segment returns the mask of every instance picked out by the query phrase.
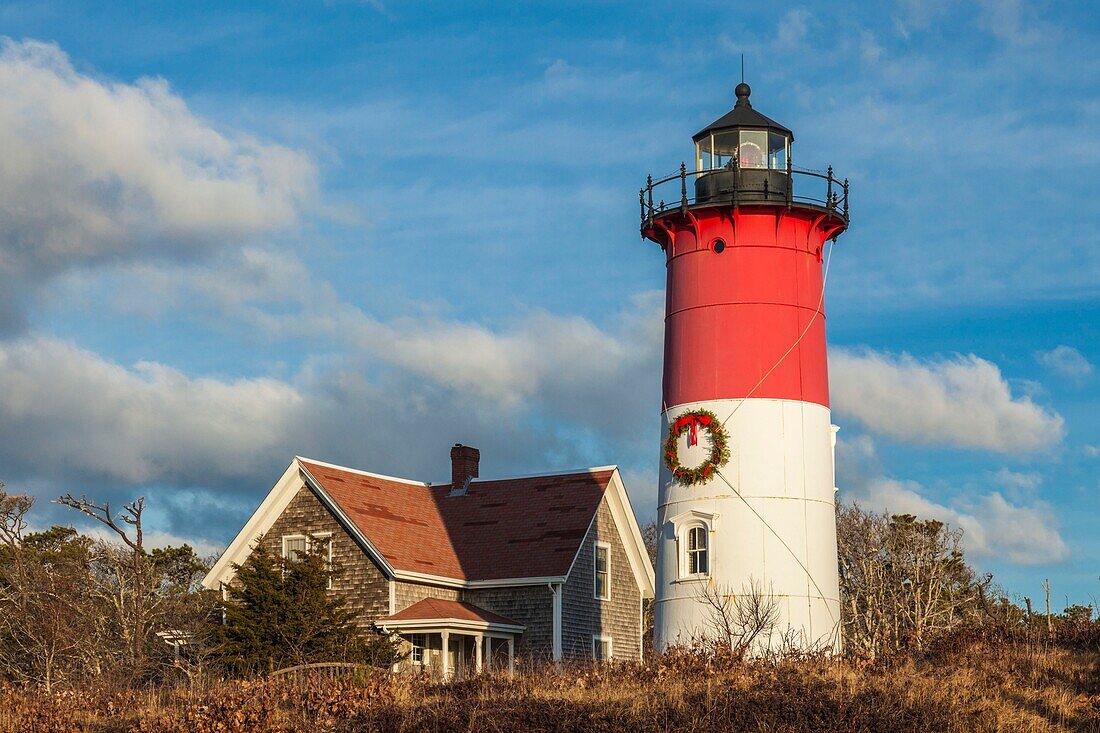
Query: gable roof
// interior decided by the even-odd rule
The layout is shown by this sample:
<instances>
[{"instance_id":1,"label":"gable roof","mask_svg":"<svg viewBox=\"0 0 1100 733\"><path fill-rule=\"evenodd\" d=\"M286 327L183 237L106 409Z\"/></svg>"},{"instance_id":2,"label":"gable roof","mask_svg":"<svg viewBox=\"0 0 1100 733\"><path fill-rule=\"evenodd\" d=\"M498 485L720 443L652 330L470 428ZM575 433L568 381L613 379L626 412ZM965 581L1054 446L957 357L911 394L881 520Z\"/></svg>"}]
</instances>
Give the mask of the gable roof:
<instances>
[{"instance_id":1,"label":"gable roof","mask_svg":"<svg viewBox=\"0 0 1100 733\"><path fill-rule=\"evenodd\" d=\"M606 497L640 590L647 598L653 595L653 571L617 468L610 466L558 474L472 482L463 496L448 496L452 486L428 484L375 474L297 457L204 579L205 587L216 588L233 577L233 565L243 563L257 538L266 532L305 483L389 578L462 587L480 587L565 581L602 500Z\"/></svg>"},{"instance_id":2,"label":"gable roof","mask_svg":"<svg viewBox=\"0 0 1100 733\"><path fill-rule=\"evenodd\" d=\"M466 580L487 580L526 577L553 577L566 575L615 470L611 467L567 474L471 482L465 496L448 496L451 486L401 482L304 459L302 465L395 570Z\"/></svg>"}]
</instances>

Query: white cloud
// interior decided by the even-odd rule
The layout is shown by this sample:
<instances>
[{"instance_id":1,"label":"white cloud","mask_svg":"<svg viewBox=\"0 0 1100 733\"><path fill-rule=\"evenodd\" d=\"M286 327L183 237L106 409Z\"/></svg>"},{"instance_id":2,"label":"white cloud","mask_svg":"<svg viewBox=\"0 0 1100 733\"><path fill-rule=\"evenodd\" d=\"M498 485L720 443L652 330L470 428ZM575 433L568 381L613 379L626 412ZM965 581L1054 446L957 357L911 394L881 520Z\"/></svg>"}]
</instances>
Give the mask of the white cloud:
<instances>
[{"instance_id":1,"label":"white cloud","mask_svg":"<svg viewBox=\"0 0 1100 733\"><path fill-rule=\"evenodd\" d=\"M1028 45L1043 41L1055 41L1061 30L1054 25L1043 21L1039 13L1022 0L979 0L979 25L999 39L1008 43L1018 45Z\"/></svg>"},{"instance_id":2,"label":"white cloud","mask_svg":"<svg viewBox=\"0 0 1100 733\"><path fill-rule=\"evenodd\" d=\"M949 506L933 502L922 495L923 488L918 483L881 477L867 484L861 500L868 506L895 513L910 513L922 518L937 519L962 529L964 545L972 557L990 559L1005 559L1017 565L1035 565L1061 561L1068 556L1069 549L1059 533L1054 515L1046 505L1040 502L1029 505L1012 504L998 491L960 500Z\"/></svg>"},{"instance_id":3,"label":"white cloud","mask_svg":"<svg viewBox=\"0 0 1100 733\"><path fill-rule=\"evenodd\" d=\"M649 395L654 403L658 398L662 300L659 293L647 293L634 298L611 328L601 329L587 319L536 312L500 331L492 331L480 325L428 319L402 319L386 325L363 316L356 333L357 344L376 358L422 376L432 382L509 410L534 402L547 409L580 420L593 427L608 428L622 422L625 415L634 416L644 411L646 391L637 386L650 383Z\"/></svg>"},{"instance_id":4,"label":"white cloud","mask_svg":"<svg viewBox=\"0 0 1100 733\"><path fill-rule=\"evenodd\" d=\"M837 478L842 500L846 502L856 501L870 509L895 513L909 513L925 519L937 519L963 530L963 544L969 556L976 559L1006 560L1019 565L1032 565L1059 561L1067 558L1069 550L1059 531L1057 519L1049 506L1034 496L1042 480L1037 474L1025 474L1002 468L989 475L997 489L991 490L985 486L968 486L941 503L927 497L927 489L917 482L890 477L882 465L872 439L864 434L837 440Z\"/></svg>"},{"instance_id":5,"label":"white cloud","mask_svg":"<svg viewBox=\"0 0 1100 733\"><path fill-rule=\"evenodd\" d=\"M922 362L906 354L895 356L867 350L834 349L830 353L831 388L833 405L838 412L861 423L874 433L913 443L943 444L1003 452L1034 451L1056 444L1064 434L1063 417L1034 403L1028 396L1015 396L996 365L974 355L959 356Z\"/></svg>"},{"instance_id":6,"label":"white cloud","mask_svg":"<svg viewBox=\"0 0 1100 733\"><path fill-rule=\"evenodd\" d=\"M949 11L952 6L951 0L897 0L896 7L900 17L896 21L903 36L908 37L910 30L924 30Z\"/></svg>"},{"instance_id":7,"label":"white cloud","mask_svg":"<svg viewBox=\"0 0 1100 733\"><path fill-rule=\"evenodd\" d=\"M802 8L796 8L788 11L779 21L776 38L776 47L791 48L803 45L808 35L809 27L813 17L810 12Z\"/></svg>"},{"instance_id":8,"label":"white cloud","mask_svg":"<svg viewBox=\"0 0 1100 733\"><path fill-rule=\"evenodd\" d=\"M884 49L878 42L874 33L864 30L860 32L859 49L860 58L864 64L871 66L878 64L884 55Z\"/></svg>"},{"instance_id":9,"label":"white cloud","mask_svg":"<svg viewBox=\"0 0 1100 733\"><path fill-rule=\"evenodd\" d=\"M158 363L141 362L127 369L55 338L36 337L0 344L0 459L6 470L42 478L85 479L97 478L129 484L152 482L201 481L204 476L238 478L254 475L288 459L278 452L295 423L303 418L305 405L301 394L292 385L266 378L229 380L190 377Z\"/></svg>"},{"instance_id":10,"label":"white cloud","mask_svg":"<svg viewBox=\"0 0 1100 733\"><path fill-rule=\"evenodd\" d=\"M169 510L165 520L177 535L223 531L241 496L256 497L295 453L428 481L446 477L447 447L457 441L481 447L485 477L615 463L632 464L651 456L658 428L660 305L653 296L641 298L606 330L583 319L535 313L500 331L430 318L383 324L344 304L270 321L281 337L311 331L321 338L335 338L336 354L314 357L291 379L234 379L188 375L152 361L123 366L61 340L35 335L0 344L0 465L10 486L37 484L34 494L46 498L71 489L122 500L139 488ZM651 506L655 480L630 486L639 507ZM226 503L214 512L209 498L216 494ZM293 276L279 266L271 277ZM199 493L174 497L182 489ZM259 307L251 315L269 316Z\"/></svg>"},{"instance_id":11,"label":"white cloud","mask_svg":"<svg viewBox=\"0 0 1100 733\"><path fill-rule=\"evenodd\" d=\"M158 549L168 547L178 547L185 544L190 545L198 557L204 558L219 554L225 549L225 545L198 538L181 536L168 532L147 529L146 520L143 519L143 544L146 550ZM79 530L83 535L112 544L116 544L120 541L117 534L99 524L89 524L81 519Z\"/></svg>"},{"instance_id":12,"label":"white cloud","mask_svg":"<svg viewBox=\"0 0 1100 733\"><path fill-rule=\"evenodd\" d=\"M142 78L133 84L104 81L76 71L66 55L55 45L33 41L17 42L6 39L0 41L0 155L0 289L29 291L27 286L71 267L133 259L189 258L212 248L290 225L314 198L316 171L313 162L302 153L242 135L226 135L192 113L163 79ZM7 303L9 320L14 305Z\"/></svg>"},{"instance_id":13,"label":"white cloud","mask_svg":"<svg viewBox=\"0 0 1100 733\"><path fill-rule=\"evenodd\" d=\"M1040 474L1032 472L1013 471L1006 468L1000 468L992 474L994 479L1006 489L1025 493L1036 490L1043 482L1043 478Z\"/></svg>"},{"instance_id":14,"label":"white cloud","mask_svg":"<svg viewBox=\"0 0 1100 733\"><path fill-rule=\"evenodd\" d=\"M1095 366L1075 348L1064 345L1060 345L1049 351L1040 351L1035 353L1036 360L1043 366L1061 375L1076 381L1082 381L1092 374Z\"/></svg>"},{"instance_id":15,"label":"white cloud","mask_svg":"<svg viewBox=\"0 0 1100 733\"><path fill-rule=\"evenodd\" d=\"M223 325L229 319L254 334L263 334L275 342L298 339L329 346L344 359L356 360L369 373L385 367L400 372L404 377L473 401L486 412L540 410L568 420L575 426L610 431L619 437L656 415L660 397L660 373L663 336L663 293L654 290L629 297L622 310L601 326L583 317L531 311L493 328L477 323L445 317L426 303L412 303L407 310L418 314L383 321L340 299L330 283L312 275L299 260L265 250L247 248L231 257L197 266L166 268L138 265L121 270L109 290L120 293L128 310L143 308L153 298L167 304L191 304L189 308L209 309ZM84 296L89 299L100 296L96 290Z\"/></svg>"}]
</instances>

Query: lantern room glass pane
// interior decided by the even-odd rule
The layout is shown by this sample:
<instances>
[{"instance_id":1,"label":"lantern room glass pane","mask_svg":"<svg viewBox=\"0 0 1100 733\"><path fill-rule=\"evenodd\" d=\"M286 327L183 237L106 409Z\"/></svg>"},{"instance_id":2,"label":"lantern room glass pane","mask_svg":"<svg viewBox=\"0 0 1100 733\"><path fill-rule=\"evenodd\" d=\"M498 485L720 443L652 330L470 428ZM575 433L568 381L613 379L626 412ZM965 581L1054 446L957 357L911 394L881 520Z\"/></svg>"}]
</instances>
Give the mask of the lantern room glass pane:
<instances>
[{"instance_id":1,"label":"lantern room glass pane","mask_svg":"<svg viewBox=\"0 0 1100 733\"><path fill-rule=\"evenodd\" d=\"M769 132L768 137L768 167L774 169L785 170L787 165L788 145L788 137L773 132Z\"/></svg>"},{"instance_id":2,"label":"lantern room glass pane","mask_svg":"<svg viewBox=\"0 0 1100 733\"><path fill-rule=\"evenodd\" d=\"M713 148L715 169L729 164L736 152L738 144L738 133L736 132L717 133L713 135Z\"/></svg>"},{"instance_id":3,"label":"lantern room glass pane","mask_svg":"<svg viewBox=\"0 0 1100 733\"><path fill-rule=\"evenodd\" d=\"M740 140L738 148L739 153L739 165L743 168L767 168L768 131L741 130L740 135Z\"/></svg>"}]
</instances>

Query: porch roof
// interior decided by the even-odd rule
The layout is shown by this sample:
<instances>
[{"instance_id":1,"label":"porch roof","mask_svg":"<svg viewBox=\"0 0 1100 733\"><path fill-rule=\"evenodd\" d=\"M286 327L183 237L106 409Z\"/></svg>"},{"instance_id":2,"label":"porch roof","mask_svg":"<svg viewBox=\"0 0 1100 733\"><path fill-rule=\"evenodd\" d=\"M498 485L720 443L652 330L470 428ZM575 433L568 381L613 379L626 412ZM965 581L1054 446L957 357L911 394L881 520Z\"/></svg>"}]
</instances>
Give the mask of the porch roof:
<instances>
[{"instance_id":1,"label":"porch roof","mask_svg":"<svg viewBox=\"0 0 1100 733\"><path fill-rule=\"evenodd\" d=\"M481 608L470 603L432 598L426 598L394 614L377 619L377 625L387 629L402 630L442 628L496 630L512 633L523 633L525 626L516 621Z\"/></svg>"}]
</instances>

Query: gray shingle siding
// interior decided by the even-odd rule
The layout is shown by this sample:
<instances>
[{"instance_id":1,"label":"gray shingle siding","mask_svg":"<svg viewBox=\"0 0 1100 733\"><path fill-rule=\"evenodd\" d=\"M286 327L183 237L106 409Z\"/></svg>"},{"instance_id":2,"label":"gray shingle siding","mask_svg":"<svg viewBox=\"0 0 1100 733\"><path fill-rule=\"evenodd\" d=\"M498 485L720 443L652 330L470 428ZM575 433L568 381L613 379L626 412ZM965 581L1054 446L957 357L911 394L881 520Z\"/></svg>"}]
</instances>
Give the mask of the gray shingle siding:
<instances>
[{"instance_id":1,"label":"gray shingle siding","mask_svg":"<svg viewBox=\"0 0 1100 733\"><path fill-rule=\"evenodd\" d=\"M605 498L600 505L595 519L586 536L575 563L565 583L562 608L563 626L562 645L564 657L570 659L592 658L592 636L612 636L613 656L618 659L640 659L641 596L627 557L625 546L618 532ZM611 591L609 600L603 601L594 598L594 547L597 541L611 545Z\"/></svg>"},{"instance_id":2,"label":"gray shingle siding","mask_svg":"<svg viewBox=\"0 0 1100 733\"><path fill-rule=\"evenodd\" d=\"M394 613L398 612L426 598L431 598L455 601L462 600L460 589L405 582L395 580L395 602Z\"/></svg>"},{"instance_id":3,"label":"gray shingle siding","mask_svg":"<svg viewBox=\"0 0 1100 733\"><path fill-rule=\"evenodd\" d=\"M263 543L267 551L277 558L282 554L282 536L287 535L303 535L331 533L333 563L341 568L341 572L334 578L332 592L346 599L348 608L356 613L361 625L368 626L377 618L389 613L389 583L379 568L349 535L338 521L307 487L303 486L264 536Z\"/></svg>"},{"instance_id":4,"label":"gray shingle siding","mask_svg":"<svg viewBox=\"0 0 1100 733\"><path fill-rule=\"evenodd\" d=\"M516 655L537 662L549 660L552 655L552 615L552 595L547 585L472 590L466 590L462 600L516 621L527 628L517 642Z\"/></svg>"}]
</instances>

